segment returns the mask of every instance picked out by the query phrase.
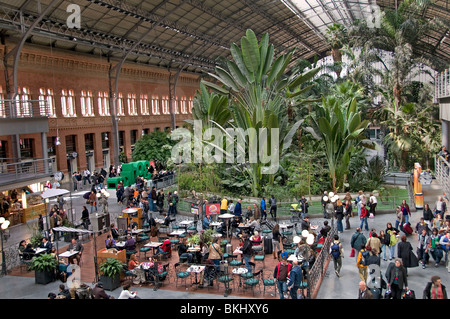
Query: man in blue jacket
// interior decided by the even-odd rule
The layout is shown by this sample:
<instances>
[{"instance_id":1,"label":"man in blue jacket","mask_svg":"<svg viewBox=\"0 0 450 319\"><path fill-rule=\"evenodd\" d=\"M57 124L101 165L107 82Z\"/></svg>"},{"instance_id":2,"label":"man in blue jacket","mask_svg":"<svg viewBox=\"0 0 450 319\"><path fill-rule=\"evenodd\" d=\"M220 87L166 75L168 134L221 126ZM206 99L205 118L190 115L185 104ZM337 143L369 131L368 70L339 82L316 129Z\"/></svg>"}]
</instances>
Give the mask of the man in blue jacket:
<instances>
[{"instance_id":1,"label":"man in blue jacket","mask_svg":"<svg viewBox=\"0 0 450 319\"><path fill-rule=\"evenodd\" d=\"M294 299L298 299L297 291L302 287L303 280L302 275L302 269L299 265L297 260L294 260L292 264L293 264L293 266L289 274L288 286L291 298Z\"/></svg>"},{"instance_id":2,"label":"man in blue jacket","mask_svg":"<svg viewBox=\"0 0 450 319\"><path fill-rule=\"evenodd\" d=\"M239 217L239 219L240 221L242 216L241 199L238 199L238 200L235 206L234 213L235 216Z\"/></svg>"},{"instance_id":3,"label":"man in blue jacket","mask_svg":"<svg viewBox=\"0 0 450 319\"><path fill-rule=\"evenodd\" d=\"M261 210L261 221L262 221L264 217L264 221L265 220L267 219L266 204L265 197L262 197L261 204L260 202Z\"/></svg>"}]
</instances>

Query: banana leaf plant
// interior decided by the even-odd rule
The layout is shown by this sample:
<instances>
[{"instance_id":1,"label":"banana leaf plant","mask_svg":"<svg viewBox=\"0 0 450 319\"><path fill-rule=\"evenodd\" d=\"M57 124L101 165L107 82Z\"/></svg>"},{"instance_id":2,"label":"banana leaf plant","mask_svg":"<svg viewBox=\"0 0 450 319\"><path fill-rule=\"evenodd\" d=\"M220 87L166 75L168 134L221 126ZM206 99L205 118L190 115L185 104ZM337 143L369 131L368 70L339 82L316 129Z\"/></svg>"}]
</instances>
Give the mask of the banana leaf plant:
<instances>
[{"instance_id":1,"label":"banana leaf plant","mask_svg":"<svg viewBox=\"0 0 450 319\"><path fill-rule=\"evenodd\" d=\"M314 112L310 115L311 125L305 129L316 139L322 141L329 170L332 188L334 192L343 187L344 177L349 172L349 166L350 158L357 148L363 147L371 149L375 148L374 144L366 138L365 131L369 125L369 120L362 120L361 112L358 106L358 99L354 97L347 101L337 98L333 95L322 98L322 103L317 103L314 107Z\"/></svg>"},{"instance_id":2,"label":"banana leaf plant","mask_svg":"<svg viewBox=\"0 0 450 319\"><path fill-rule=\"evenodd\" d=\"M204 80L201 82L218 94L229 97L230 102L229 107L233 121L230 125L236 133L234 137L237 145L237 160L251 185L253 196L257 196L264 181L272 185L279 166L279 160L288 150L292 142L293 137L303 120L299 120L291 125L287 118L287 109L290 101L309 90L310 86L303 87L303 85L312 79L317 73L319 69L312 69L300 74L296 73L288 75L287 69L292 57L294 49L275 58L274 45L269 43L269 34L264 34L259 42L254 32L248 28L245 36L241 37L240 48L236 43L231 44L230 51L233 59L226 61L223 66L217 66L214 73L208 73L211 77L217 80L219 84ZM227 135L228 132L225 127L217 124ZM249 161L244 160L248 155Z\"/></svg>"}]
</instances>

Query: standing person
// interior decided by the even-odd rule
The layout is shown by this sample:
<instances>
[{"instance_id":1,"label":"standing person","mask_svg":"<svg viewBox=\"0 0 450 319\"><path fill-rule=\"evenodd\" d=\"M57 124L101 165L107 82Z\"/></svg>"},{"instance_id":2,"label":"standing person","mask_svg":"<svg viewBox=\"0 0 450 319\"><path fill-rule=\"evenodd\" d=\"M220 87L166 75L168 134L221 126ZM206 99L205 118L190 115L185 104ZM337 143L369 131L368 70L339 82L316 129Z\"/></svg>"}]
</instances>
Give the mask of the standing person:
<instances>
[{"instance_id":1,"label":"standing person","mask_svg":"<svg viewBox=\"0 0 450 319\"><path fill-rule=\"evenodd\" d=\"M401 210L403 215L404 223L401 224L403 225L405 223L409 223L409 219L411 215L410 209L408 203L407 205L406 200L403 200L401 206Z\"/></svg>"},{"instance_id":2,"label":"standing person","mask_svg":"<svg viewBox=\"0 0 450 319\"><path fill-rule=\"evenodd\" d=\"M444 258L445 266L449 268L449 273L450 271L450 264L448 256L448 252L450 251L450 230L447 230L445 235L441 236L439 243L442 249L445 254Z\"/></svg>"},{"instance_id":3,"label":"standing person","mask_svg":"<svg viewBox=\"0 0 450 319\"><path fill-rule=\"evenodd\" d=\"M220 214L225 214L227 211L228 205L228 201L225 197L221 200L220 209Z\"/></svg>"},{"instance_id":4,"label":"standing person","mask_svg":"<svg viewBox=\"0 0 450 319\"><path fill-rule=\"evenodd\" d=\"M153 186L151 191L150 193L149 206L149 210L150 210L152 214L152 212L156 212L157 210L156 203L157 205L157 195L156 188L157 187Z\"/></svg>"},{"instance_id":5,"label":"standing person","mask_svg":"<svg viewBox=\"0 0 450 319\"><path fill-rule=\"evenodd\" d=\"M361 244L360 250L358 254L356 266L357 266L359 275L361 280L362 281L366 282L367 281L368 273L368 265L365 265L365 259L366 251L367 253L364 243L362 246Z\"/></svg>"},{"instance_id":6,"label":"standing person","mask_svg":"<svg viewBox=\"0 0 450 319\"><path fill-rule=\"evenodd\" d=\"M365 281L361 281L360 280L359 285L358 299L373 299L373 295L370 289L369 290Z\"/></svg>"},{"instance_id":7,"label":"standing person","mask_svg":"<svg viewBox=\"0 0 450 319\"><path fill-rule=\"evenodd\" d=\"M264 217L264 221L265 220L267 219L266 204L266 198L263 196L260 203L261 211L261 221L262 221Z\"/></svg>"},{"instance_id":8,"label":"standing person","mask_svg":"<svg viewBox=\"0 0 450 319\"><path fill-rule=\"evenodd\" d=\"M362 230L364 224L365 227L365 230L368 231L369 231L368 222L368 212L366 208L364 203L361 202L361 206L360 219L361 220L360 227Z\"/></svg>"},{"instance_id":9,"label":"standing person","mask_svg":"<svg viewBox=\"0 0 450 319\"><path fill-rule=\"evenodd\" d=\"M233 200L230 200L229 203L228 207L228 211L230 214L234 214L235 204L234 205Z\"/></svg>"},{"instance_id":10,"label":"standing person","mask_svg":"<svg viewBox=\"0 0 450 319\"><path fill-rule=\"evenodd\" d=\"M337 229L339 233L342 233L344 229L343 228L344 209L344 207L341 201L342 200L337 200L336 205L335 211L337 222Z\"/></svg>"},{"instance_id":11,"label":"standing person","mask_svg":"<svg viewBox=\"0 0 450 319\"><path fill-rule=\"evenodd\" d=\"M87 169L86 168L83 172L83 186L86 185L86 181L90 184L91 184L90 177L91 174L89 170Z\"/></svg>"},{"instance_id":12,"label":"standing person","mask_svg":"<svg viewBox=\"0 0 450 319\"><path fill-rule=\"evenodd\" d=\"M173 214L174 214L173 200L172 193L169 191L167 194L167 198L168 210L167 215L169 216Z\"/></svg>"},{"instance_id":13,"label":"standing person","mask_svg":"<svg viewBox=\"0 0 450 319\"><path fill-rule=\"evenodd\" d=\"M254 213L253 216L255 221L259 221L261 219L261 215L260 210L257 204L255 202L253 205L253 209Z\"/></svg>"},{"instance_id":14,"label":"standing person","mask_svg":"<svg viewBox=\"0 0 450 319\"><path fill-rule=\"evenodd\" d=\"M301 200L300 198L299 202L301 209L301 217L304 218L308 213L309 204L306 198L305 199L305 195L302 195Z\"/></svg>"},{"instance_id":15,"label":"standing person","mask_svg":"<svg viewBox=\"0 0 450 319\"><path fill-rule=\"evenodd\" d=\"M373 251L381 252L381 241L377 236L376 232L374 230L370 235L370 236L366 243L366 247L371 247L369 248Z\"/></svg>"},{"instance_id":16,"label":"standing person","mask_svg":"<svg viewBox=\"0 0 450 319\"><path fill-rule=\"evenodd\" d=\"M273 194L269 200L270 210L270 214L275 222L277 219L277 201L274 196Z\"/></svg>"},{"instance_id":17,"label":"standing person","mask_svg":"<svg viewBox=\"0 0 450 319\"><path fill-rule=\"evenodd\" d=\"M325 191L321 199L321 204L323 208L323 218L328 219L330 218L326 209L326 207L329 201L328 194L328 193L329 192Z\"/></svg>"},{"instance_id":18,"label":"standing person","mask_svg":"<svg viewBox=\"0 0 450 319\"><path fill-rule=\"evenodd\" d=\"M214 264L216 268L217 271L219 266L223 255L221 248L218 242L220 238L216 237L215 237L209 248L209 258Z\"/></svg>"},{"instance_id":19,"label":"standing person","mask_svg":"<svg viewBox=\"0 0 450 319\"><path fill-rule=\"evenodd\" d=\"M431 239L426 229L423 228L421 233L419 234L418 239L417 253L419 261L422 263L422 268L425 269L427 264L429 260L429 248L431 245Z\"/></svg>"},{"instance_id":20,"label":"standing person","mask_svg":"<svg viewBox=\"0 0 450 319\"><path fill-rule=\"evenodd\" d=\"M252 269L250 265L250 261L253 253L252 245L253 246L247 234L243 234L243 241L242 254L244 259L245 265L245 266L250 274L252 271Z\"/></svg>"},{"instance_id":21,"label":"standing person","mask_svg":"<svg viewBox=\"0 0 450 319\"><path fill-rule=\"evenodd\" d=\"M395 255L395 248L397 244L399 231L396 227L395 229L390 222L388 222L386 227L387 227L385 231L385 235L387 238L385 239L385 243L387 243L389 237L389 243L387 248L389 249L389 260L393 259Z\"/></svg>"},{"instance_id":22,"label":"standing person","mask_svg":"<svg viewBox=\"0 0 450 319\"><path fill-rule=\"evenodd\" d=\"M161 189L158 194L157 197L157 207L159 214L161 214L163 213L164 199L164 194L162 189Z\"/></svg>"},{"instance_id":23,"label":"standing person","mask_svg":"<svg viewBox=\"0 0 450 319\"><path fill-rule=\"evenodd\" d=\"M345 230L347 230L351 229L350 222L350 217L354 216L353 215L352 209L353 209L351 200L347 199L345 202L345 207L344 211L345 221L346 225Z\"/></svg>"},{"instance_id":24,"label":"standing person","mask_svg":"<svg viewBox=\"0 0 450 319\"><path fill-rule=\"evenodd\" d=\"M234 209L234 215L238 217L241 222L242 216L242 210L241 199L238 199Z\"/></svg>"},{"instance_id":25,"label":"standing person","mask_svg":"<svg viewBox=\"0 0 450 319\"><path fill-rule=\"evenodd\" d=\"M174 191L172 202L173 204L173 210L174 216L176 216L178 212L177 209L177 205L179 201L179 197L177 191Z\"/></svg>"},{"instance_id":26,"label":"standing person","mask_svg":"<svg viewBox=\"0 0 450 319\"><path fill-rule=\"evenodd\" d=\"M361 233L361 229L359 227L355 230L357 231L352 235L351 242L350 241L351 246L356 252L357 254L360 250L362 245L363 247L367 241L365 236Z\"/></svg>"},{"instance_id":27,"label":"standing person","mask_svg":"<svg viewBox=\"0 0 450 319\"><path fill-rule=\"evenodd\" d=\"M446 288L441 282L441 278L438 276L432 276L430 282L428 282L423 292L423 299L448 299L447 295Z\"/></svg>"},{"instance_id":28,"label":"standing person","mask_svg":"<svg viewBox=\"0 0 450 319\"><path fill-rule=\"evenodd\" d=\"M442 196L438 196L438 198L436 202L435 203L435 213L441 215L442 220L443 218L443 216L446 210L446 205L444 201L443 200Z\"/></svg>"},{"instance_id":29,"label":"standing person","mask_svg":"<svg viewBox=\"0 0 450 319\"><path fill-rule=\"evenodd\" d=\"M377 200L376 196L372 193L370 193L369 202L370 212L369 212L371 216L375 216L376 208L377 204Z\"/></svg>"},{"instance_id":30,"label":"standing person","mask_svg":"<svg viewBox=\"0 0 450 319\"><path fill-rule=\"evenodd\" d=\"M287 260L288 255L285 251L281 255L281 261L277 263L277 264L274 270L273 276L276 281L277 287L280 295L280 299L284 299L288 296L285 296L288 290L287 285L287 280L289 276L289 274L292 268L292 264L288 263Z\"/></svg>"},{"instance_id":31,"label":"standing person","mask_svg":"<svg viewBox=\"0 0 450 319\"><path fill-rule=\"evenodd\" d=\"M83 205L82 215L81 217L82 223L85 229L88 230L89 224L90 226L89 212L85 205L84 207Z\"/></svg>"},{"instance_id":32,"label":"standing person","mask_svg":"<svg viewBox=\"0 0 450 319\"><path fill-rule=\"evenodd\" d=\"M418 260L413 251L412 245L408 242L406 237L407 236L403 235L401 237L401 241L402 242L398 243L397 249L397 253L398 257L402 260L402 264L405 269L406 273L408 268L418 267Z\"/></svg>"},{"instance_id":33,"label":"standing person","mask_svg":"<svg viewBox=\"0 0 450 319\"><path fill-rule=\"evenodd\" d=\"M334 234L334 238L333 242L330 247L330 253L333 259L334 266L335 272L337 277L340 277L340 272L342 265L342 259L344 255L343 253L343 249L342 245L339 240L339 236Z\"/></svg>"},{"instance_id":34,"label":"standing person","mask_svg":"<svg viewBox=\"0 0 450 319\"><path fill-rule=\"evenodd\" d=\"M404 224L405 220L405 218L403 214L402 208L401 206L397 206L396 211L396 215L395 228L397 229Z\"/></svg>"},{"instance_id":35,"label":"standing person","mask_svg":"<svg viewBox=\"0 0 450 319\"><path fill-rule=\"evenodd\" d=\"M426 223L431 227L433 219L434 218L433 213L428 204L425 204L423 210L423 218Z\"/></svg>"},{"instance_id":36,"label":"standing person","mask_svg":"<svg viewBox=\"0 0 450 319\"><path fill-rule=\"evenodd\" d=\"M297 292L302 286L303 282L303 271L301 267L299 265L297 260L292 261L292 268L289 274L288 286L291 299L295 300L299 298Z\"/></svg>"},{"instance_id":37,"label":"standing person","mask_svg":"<svg viewBox=\"0 0 450 319\"><path fill-rule=\"evenodd\" d=\"M406 268L404 267L400 258L397 258L393 265L389 265L386 274L388 290L389 289L391 290L391 294L393 299L401 299L402 293L404 288L408 291L407 275Z\"/></svg>"},{"instance_id":38,"label":"standing person","mask_svg":"<svg viewBox=\"0 0 450 319\"><path fill-rule=\"evenodd\" d=\"M274 260L275 258L276 260L278 251L280 251L281 236L279 224L276 224L273 229L272 232L272 246Z\"/></svg>"},{"instance_id":39,"label":"standing person","mask_svg":"<svg viewBox=\"0 0 450 319\"><path fill-rule=\"evenodd\" d=\"M443 256L443 252L439 243L440 237L439 233L437 228L433 228L430 237L431 244L430 251L431 255L435 261L435 267L439 267L438 266Z\"/></svg>"},{"instance_id":40,"label":"standing person","mask_svg":"<svg viewBox=\"0 0 450 319\"><path fill-rule=\"evenodd\" d=\"M97 202L96 193L93 191L92 190L89 196L89 203L91 207L90 210L91 214L92 213L95 207L95 211L97 212Z\"/></svg>"},{"instance_id":41,"label":"standing person","mask_svg":"<svg viewBox=\"0 0 450 319\"><path fill-rule=\"evenodd\" d=\"M380 241L381 245L381 250L380 255L382 255L383 260L386 261L387 261L386 252L390 242L390 238L389 237L384 231L385 230L380 230L378 237Z\"/></svg>"},{"instance_id":42,"label":"standing person","mask_svg":"<svg viewBox=\"0 0 450 319\"><path fill-rule=\"evenodd\" d=\"M73 190L76 191L78 190L78 185L77 172L75 172L72 174Z\"/></svg>"}]
</instances>

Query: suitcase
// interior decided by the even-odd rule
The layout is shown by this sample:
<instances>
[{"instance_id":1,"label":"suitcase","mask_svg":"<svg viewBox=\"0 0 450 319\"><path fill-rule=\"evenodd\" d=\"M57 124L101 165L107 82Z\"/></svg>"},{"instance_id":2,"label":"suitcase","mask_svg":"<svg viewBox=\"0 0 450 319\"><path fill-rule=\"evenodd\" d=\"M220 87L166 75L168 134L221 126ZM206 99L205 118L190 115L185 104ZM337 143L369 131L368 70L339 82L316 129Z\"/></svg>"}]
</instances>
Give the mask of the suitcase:
<instances>
[{"instance_id":1,"label":"suitcase","mask_svg":"<svg viewBox=\"0 0 450 319\"><path fill-rule=\"evenodd\" d=\"M412 234L413 233L413 229L411 227L409 223L405 223L404 225L403 223L403 231L408 235Z\"/></svg>"},{"instance_id":2,"label":"suitcase","mask_svg":"<svg viewBox=\"0 0 450 319\"><path fill-rule=\"evenodd\" d=\"M271 254L273 253L272 238L270 237L264 237L264 253L267 254Z\"/></svg>"}]
</instances>

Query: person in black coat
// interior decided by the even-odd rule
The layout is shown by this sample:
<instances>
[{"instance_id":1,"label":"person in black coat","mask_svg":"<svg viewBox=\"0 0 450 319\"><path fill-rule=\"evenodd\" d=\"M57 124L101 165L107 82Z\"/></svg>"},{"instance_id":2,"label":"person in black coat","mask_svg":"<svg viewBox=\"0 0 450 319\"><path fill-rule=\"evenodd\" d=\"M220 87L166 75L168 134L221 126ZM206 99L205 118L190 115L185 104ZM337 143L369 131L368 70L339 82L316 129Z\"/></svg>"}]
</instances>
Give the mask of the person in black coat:
<instances>
[{"instance_id":1,"label":"person in black coat","mask_svg":"<svg viewBox=\"0 0 450 319\"><path fill-rule=\"evenodd\" d=\"M433 213L428 204L425 204L423 210L423 217L426 222L427 222L431 227L433 218L434 218Z\"/></svg>"},{"instance_id":2,"label":"person in black coat","mask_svg":"<svg viewBox=\"0 0 450 319\"><path fill-rule=\"evenodd\" d=\"M398 242L397 249L398 249L397 254L398 258L401 258L403 266L407 273L407 268L411 268L418 267L418 264L419 265L417 256L414 254L412 246L408 241L407 243L406 236L402 235L400 244Z\"/></svg>"},{"instance_id":3,"label":"person in black coat","mask_svg":"<svg viewBox=\"0 0 450 319\"><path fill-rule=\"evenodd\" d=\"M386 272L386 276L388 288L391 290L391 295L393 299L401 299L403 289L408 290L407 276L406 269L403 265L401 259L397 258L394 263L390 263Z\"/></svg>"},{"instance_id":4,"label":"person in black coat","mask_svg":"<svg viewBox=\"0 0 450 319\"><path fill-rule=\"evenodd\" d=\"M84 228L87 230L90 223L89 214L89 212L85 205L84 207L83 205L82 215L81 218Z\"/></svg>"},{"instance_id":5,"label":"person in black coat","mask_svg":"<svg viewBox=\"0 0 450 319\"><path fill-rule=\"evenodd\" d=\"M448 299L446 291L446 287L441 283L441 278L438 276L432 276L430 282L428 282L423 292L423 299Z\"/></svg>"}]
</instances>

